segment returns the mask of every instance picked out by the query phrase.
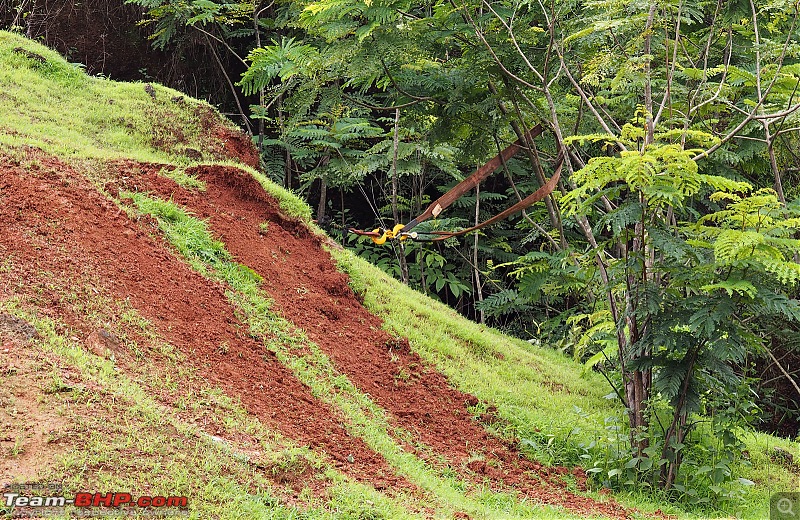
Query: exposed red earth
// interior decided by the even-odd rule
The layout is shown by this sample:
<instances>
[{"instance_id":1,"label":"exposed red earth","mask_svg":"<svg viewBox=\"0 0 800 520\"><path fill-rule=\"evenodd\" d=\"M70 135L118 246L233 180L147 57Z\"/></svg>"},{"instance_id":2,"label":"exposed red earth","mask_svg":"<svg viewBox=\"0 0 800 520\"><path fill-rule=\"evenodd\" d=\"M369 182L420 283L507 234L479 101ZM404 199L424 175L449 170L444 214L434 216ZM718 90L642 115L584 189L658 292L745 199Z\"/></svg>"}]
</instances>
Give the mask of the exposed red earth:
<instances>
[{"instance_id":1,"label":"exposed red earth","mask_svg":"<svg viewBox=\"0 0 800 520\"><path fill-rule=\"evenodd\" d=\"M187 190L158 174L159 166L120 162L126 181L120 188L151 192L187 208L200 218L208 219L214 236L224 242L236 261L248 266L264 278L264 289L274 300L279 313L307 334L359 388L390 413L394 423L414 435L415 439L430 448L457 470L463 468L465 476L477 482L488 481L494 488L503 489L511 487L537 501L562 506L573 512L600 514L621 518L627 517L627 511L613 501L601 502L569 492L562 476L571 473L580 488L585 486L586 476L581 469L545 466L522 458L518 451L494 438L473 418L467 407L478 403L476 398L452 388L445 377L411 351L406 340L394 338L381 329L382 321L365 309L349 287L347 277L338 271L329 254L321 248L321 239L314 235L302 224L281 215L277 204L251 176L235 168L218 166L198 167L186 170L207 184L207 191L200 193ZM259 225L269 221L266 233ZM484 459L469 462L478 453Z\"/></svg>"},{"instance_id":2,"label":"exposed red earth","mask_svg":"<svg viewBox=\"0 0 800 520\"><path fill-rule=\"evenodd\" d=\"M114 298L125 299L156 327L158 334L181 351L209 382L241 401L248 411L296 442L327 453L344 473L379 488L415 488L393 472L385 460L344 429L342 416L319 400L259 343L248 335L246 326L237 320L221 286L192 271L158 235L152 220L132 221L90 183L79 171L38 151L26 151L41 166L31 171L8 159L0 160L0 256L13 259L14 272L0 272L0 297L24 286L18 280L36 280L48 273L57 279L80 281L89 276ZM113 195L119 189L145 191L173 200L209 222L215 237L223 241L236 260L264 277L263 290L275 300L274 309L309 336L356 386L389 412L391 423L411 433L424 449L405 446L435 465L443 461L472 482L489 484L493 489L514 490L538 502L561 506L574 513L627 519L632 513L610 499L602 502L569 491L564 476L569 474L580 489L587 484L583 470L544 466L526 459L514 448L490 436L468 410L478 399L450 387L446 378L409 349L408 341L392 337L382 330L382 321L364 308L316 236L301 223L283 216L276 203L251 176L233 167L203 166L186 170L208 184L205 193L186 190L158 173L163 166L122 161L109 165L118 172L119 181L104 188ZM84 332L88 348L95 348L98 332L61 304L58 295L50 293L47 308L55 316ZM248 143L232 133L226 136L225 151L251 165L256 157Z\"/></svg>"},{"instance_id":3,"label":"exposed red earth","mask_svg":"<svg viewBox=\"0 0 800 520\"><path fill-rule=\"evenodd\" d=\"M30 152L40 165L36 171L28 171L7 161L0 162L0 257L12 259L14 270L0 274L0 296L7 299L12 285L17 296L27 286L36 288L41 277L70 281L77 285L85 278L90 278L115 298L126 299L154 325L159 335L181 351L209 382L223 389L229 396L240 399L248 411L299 444L321 449L347 474L380 488L412 486L392 472L383 458L345 430L342 417L320 401L260 344L245 333L247 327L238 322L222 288L199 275L177 257L168 245L150 237L144 224L133 222L78 173L65 164L36 152ZM36 297L58 318L83 331L87 347L92 348L97 331L66 310L55 292Z\"/></svg>"}]
</instances>

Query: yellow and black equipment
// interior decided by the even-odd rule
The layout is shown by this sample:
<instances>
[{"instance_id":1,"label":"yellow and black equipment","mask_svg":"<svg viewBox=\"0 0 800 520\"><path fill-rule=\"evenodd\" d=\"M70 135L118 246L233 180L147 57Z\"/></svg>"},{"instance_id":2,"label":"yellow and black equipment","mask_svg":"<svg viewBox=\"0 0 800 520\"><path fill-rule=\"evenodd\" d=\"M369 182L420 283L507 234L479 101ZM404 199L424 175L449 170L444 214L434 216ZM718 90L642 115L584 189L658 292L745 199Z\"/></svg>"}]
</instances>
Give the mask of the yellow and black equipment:
<instances>
[{"instance_id":1,"label":"yellow and black equipment","mask_svg":"<svg viewBox=\"0 0 800 520\"><path fill-rule=\"evenodd\" d=\"M375 244L382 245L388 240L395 240L417 239L417 233L411 232L413 228L431 217L435 218L465 193L474 188L512 157L527 146L526 141L537 137L543 133L542 125L537 125L523 136L501 152L431 204L424 212L406 224L397 224L391 229L377 228L371 231L359 230L351 228L346 231L363 236L369 236ZM474 226L454 232L444 231L431 231L425 233L437 236L429 241L440 241L466 234L507 218L511 215L525 209L548 196L556 187L560 176L564 160L563 151L558 154L555 172L548 182L542 186L536 191L502 212Z\"/></svg>"}]
</instances>

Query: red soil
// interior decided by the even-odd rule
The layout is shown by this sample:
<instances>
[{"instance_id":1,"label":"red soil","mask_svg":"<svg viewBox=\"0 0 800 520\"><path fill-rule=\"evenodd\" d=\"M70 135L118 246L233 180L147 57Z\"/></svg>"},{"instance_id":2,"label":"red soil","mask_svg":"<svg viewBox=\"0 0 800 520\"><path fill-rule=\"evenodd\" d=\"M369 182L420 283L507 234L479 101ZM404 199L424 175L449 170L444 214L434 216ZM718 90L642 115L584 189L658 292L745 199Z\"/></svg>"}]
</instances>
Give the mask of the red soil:
<instances>
[{"instance_id":1,"label":"red soil","mask_svg":"<svg viewBox=\"0 0 800 520\"><path fill-rule=\"evenodd\" d=\"M126 299L150 322L164 339L179 349L210 383L223 389L229 396L240 399L244 406L266 424L302 445L308 445L327 453L345 473L379 488L414 488L409 483L395 475L382 456L369 449L360 439L351 437L343 427L343 417L319 400L259 343L246 334L247 327L237 320L221 286L205 279L180 260L166 244L149 236L146 223L132 222L69 166L36 152L29 152L40 166L30 172L6 158L0 159L0 259L11 258L15 268L12 272L0 272L0 297L7 298L24 293L26 279L32 286L41 285L42 277L73 281L76 285L87 276L99 281L104 291L118 299ZM65 318L66 313L57 295L33 295L54 317ZM70 325L89 333L92 329L72 315Z\"/></svg>"},{"instance_id":2,"label":"red soil","mask_svg":"<svg viewBox=\"0 0 800 520\"><path fill-rule=\"evenodd\" d=\"M221 144L222 149L217 152L221 157L235 157L243 163L255 168L259 166L260 159L258 153L250 139L247 135L240 131L234 131L220 124L213 130L212 134Z\"/></svg>"},{"instance_id":3,"label":"red soil","mask_svg":"<svg viewBox=\"0 0 800 520\"><path fill-rule=\"evenodd\" d=\"M476 398L452 388L445 377L409 350L407 341L393 338L381 329L382 321L364 308L350 289L346 276L338 272L329 254L320 248L320 239L312 235L304 225L281 216L276 202L248 175L233 168L219 167L199 167L189 171L207 183L207 191L200 194L188 191L156 174L157 168L127 164L127 186L154 191L186 207L202 218L208 218L212 230L237 260L258 272L264 279L264 288L274 300L280 313L307 334L360 389L391 414L391 420L447 461L454 468L475 482L487 481L495 488L512 488L537 501L562 506L575 513L601 514L623 519L630 513L613 501L601 502L569 492L561 476L572 473L579 486L585 485L586 477L582 470L543 466L525 459L514 449L489 436L483 427L472 419L467 407L478 402ZM265 221L269 222L266 233L258 226ZM483 460L470 462L477 453Z\"/></svg>"}]
</instances>

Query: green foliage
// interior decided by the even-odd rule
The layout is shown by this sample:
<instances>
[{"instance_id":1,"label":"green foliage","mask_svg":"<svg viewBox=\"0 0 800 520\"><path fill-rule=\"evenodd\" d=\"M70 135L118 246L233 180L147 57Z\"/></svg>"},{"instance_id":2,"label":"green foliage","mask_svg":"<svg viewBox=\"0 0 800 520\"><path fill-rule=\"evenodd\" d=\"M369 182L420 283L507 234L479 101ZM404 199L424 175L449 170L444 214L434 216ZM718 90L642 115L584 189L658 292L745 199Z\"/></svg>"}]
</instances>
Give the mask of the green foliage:
<instances>
[{"instance_id":1,"label":"green foliage","mask_svg":"<svg viewBox=\"0 0 800 520\"><path fill-rule=\"evenodd\" d=\"M696 511L711 511L717 508L732 510L740 509L745 503L748 490L755 482L734 475L735 462L741 455L742 443L721 426L719 420L710 426L701 424L692 436L691 442L672 444L668 457L680 456L684 458L679 476L665 498L681 503ZM657 489L661 469L670 463L670 459L661 457L665 450L663 432L654 430L648 434L638 434L637 440L646 440L650 443L641 456L632 456L629 447L629 436L624 419L618 416L610 416L605 419L604 428L592 441L579 445L580 458L587 467L587 473L605 488L618 490L646 488L652 490ZM663 403L653 403L654 408L664 409ZM577 415L585 415L582 410L576 409Z\"/></svg>"},{"instance_id":2,"label":"green foliage","mask_svg":"<svg viewBox=\"0 0 800 520\"><path fill-rule=\"evenodd\" d=\"M427 246L422 242L408 242L404 249L396 248L375 248L371 241L360 240L351 234L349 240L353 251L395 278L400 278L399 264L395 255L404 254L407 258L410 277L412 281L411 286L432 297L444 301L456 301L472 292L468 273L465 279L455 263L450 262L446 256L448 250L442 251Z\"/></svg>"},{"instance_id":3,"label":"green foliage","mask_svg":"<svg viewBox=\"0 0 800 520\"><path fill-rule=\"evenodd\" d=\"M564 199L577 214L593 213L598 198L590 193L603 193L623 202L598 220L610 234L604 241L605 247L622 244L628 256L608 265L609 280L601 282L618 302L626 302L627 327L606 318L579 337L574 346L576 356L582 355L590 344L597 352L588 363L610 363L609 346L625 336L614 361L622 366L623 383L636 372L653 379L648 407L651 420L657 420L659 400L673 416L667 418L661 438L653 430L628 432L631 442L643 447L632 457L625 452L610 457L624 466L596 470L630 484L643 480L631 474L645 463L652 485L664 483L694 505L711 501L719 505L732 494L724 494L720 484L735 479L727 466L740 456L737 427L752 421L752 396L738 389L738 409L726 414L724 431L714 431L724 439L722 461L705 472L688 463L681 450L690 445L691 415L708 411L707 404L742 387L741 373L733 368L742 364L747 354L759 350L762 340L746 325L750 320L789 316L797 320L796 306L786 296L775 298L797 284L798 267L793 258L800 245L794 237L798 230L797 209L780 204L772 190L751 191L750 185L700 173L688 153L669 146L654 145L641 152L623 152L620 157L593 160L574 177L581 184ZM722 206L692 222L677 225L669 220L668 213L691 217L686 204L695 202L699 194L722 188L709 194L706 204ZM574 323L590 316L577 314L567 320ZM698 487L714 493L698 495Z\"/></svg>"},{"instance_id":4,"label":"green foliage","mask_svg":"<svg viewBox=\"0 0 800 520\"><path fill-rule=\"evenodd\" d=\"M282 82L286 82L296 75L302 74L313 75L314 61L319 59L319 52L310 45L298 43L294 38L284 38L279 42L273 41L272 45L254 49L248 57L250 65L243 75L240 83L245 94L250 95L270 85L276 77Z\"/></svg>"},{"instance_id":5,"label":"green foliage","mask_svg":"<svg viewBox=\"0 0 800 520\"><path fill-rule=\"evenodd\" d=\"M253 2L215 2L208 0L124 0L129 4L137 5L145 9L149 17L141 23L154 26L151 38L157 48L164 49L182 33L186 26L216 24L231 26L247 21L252 14L255 6Z\"/></svg>"}]
</instances>

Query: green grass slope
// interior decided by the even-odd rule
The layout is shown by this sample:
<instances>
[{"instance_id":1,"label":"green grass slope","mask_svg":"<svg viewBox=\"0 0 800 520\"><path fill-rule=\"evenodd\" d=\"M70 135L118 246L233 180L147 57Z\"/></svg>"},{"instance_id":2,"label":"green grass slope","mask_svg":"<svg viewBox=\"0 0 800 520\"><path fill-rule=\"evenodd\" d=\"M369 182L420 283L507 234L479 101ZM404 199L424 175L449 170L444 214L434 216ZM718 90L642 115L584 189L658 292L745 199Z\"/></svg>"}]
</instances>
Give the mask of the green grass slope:
<instances>
[{"instance_id":1,"label":"green grass slope","mask_svg":"<svg viewBox=\"0 0 800 520\"><path fill-rule=\"evenodd\" d=\"M590 442L613 446L619 435L618 426L624 423L625 412L616 399L610 399L611 388L597 373L584 373L583 367L553 350L535 346L464 319L448 307L402 285L374 266L346 251L333 250L342 269L350 275L355 289L364 295L366 308L385 319L387 330L408 338L413 348L424 358L434 364L460 388L497 407L497 414L501 420L488 426L499 435L521 440L521 447L529 456L549 462L579 464ZM667 514L690 518L769 518L769 496L775 492L800 491L800 479L797 466L775 464L770 455L776 447L798 454L797 443L755 432L749 432L744 435L750 457L749 463L736 468L737 475L755 482L754 487L734 485L744 496L740 501L723 511L695 508L688 510L659 501L659 494L618 494L617 499L624 503L648 512L658 508Z\"/></svg>"},{"instance_id":2,"label":"green grass slope","mask_svg":"<svg viewBox=\"0 0 800 520\"><path fill-rule=\"evenodd\" d=\"M191 265L208 278L223 285L254 335L268 332L279 339L267 345L320 399L343 412L350 433L363 439L421 491L388 493L351 481L319 455L267 429L239 405L186 369L181 356L124 302L42 279L40 292L57 289L65 292L65 305L91 323L112 328L135 351L140 336L160 346L159 364L144 357L135 371L118 371L111 361L88 350L72 336L69 325L47 315L34 298L0 293L0 316L10 316L34 327L36 334L9 339L33 348L15 349L14 370L0 371L0 423L10 427L0 458L33 469L19 477L62 482L68 492L92 486L192 496L191 515L196 518L354 518L448 517L465 511L474 518L565 518L565 511L532 504L507 494L469 489L460 480L404 451L395 440L401 436L367 397L346 380L312 344L307 358L292 351L298 332L270 311L268 297L260 293L252 277L225 256L223 244L215 244L202 225L169 203L133 194L112 202L132 214L149 214L159 219L162 231ZM184 171L193 165L226 162L251 173L279 202L284 213L310 222L310 210L298 197L281 189L253 168L224 158L225 140L207 128L235 129L209 106L157 85L127 84L86 76L80 69L44 47L13 34L0 31L0 158L35 170L25 151L32 147L59 158L87 175L102 190L114 160L165 164L162 173L195 190L204 187ZM388 278L383 272L342 249L329 249L368 309L382 318L389 333L408 338L412 349L447 376L451 384L481 400L473 409L492 433L518 445L526 455L546 463L580 463L589 442L613 443L625 410L606 396L611 390L603 379L546 347L534 346L465 320L450 309ZM658 510L681 517L767 518L770 492L800 490L797 465L772 463L769 451L778 446L798 455L797 444L754 433L746 435L751 463L737 470L756 485L744 488L745 499L725 512L686 510L659 501L657 495L617 495L617 501L646 513ZM16 410L34 406L44 420L70 424L62 441L36 444ZM238 443L222 442L198 427L197 416L210 417L250 440ZM322 495L284 476L314 474L326 490ZM212 262L197 260L193 247L220 248ZM31 451L39 447L52 457L47 464L34 464ZM0 257L0 273L12 277L15 259ZM120 409L120 402L142 419L134 424ZM138 449L140 463L132 467L127 454ZM187 229L199 240L211 240L207 244L187 241ZM155 396L169 393L171 405Z\"/></svg>"}]
</instances>

